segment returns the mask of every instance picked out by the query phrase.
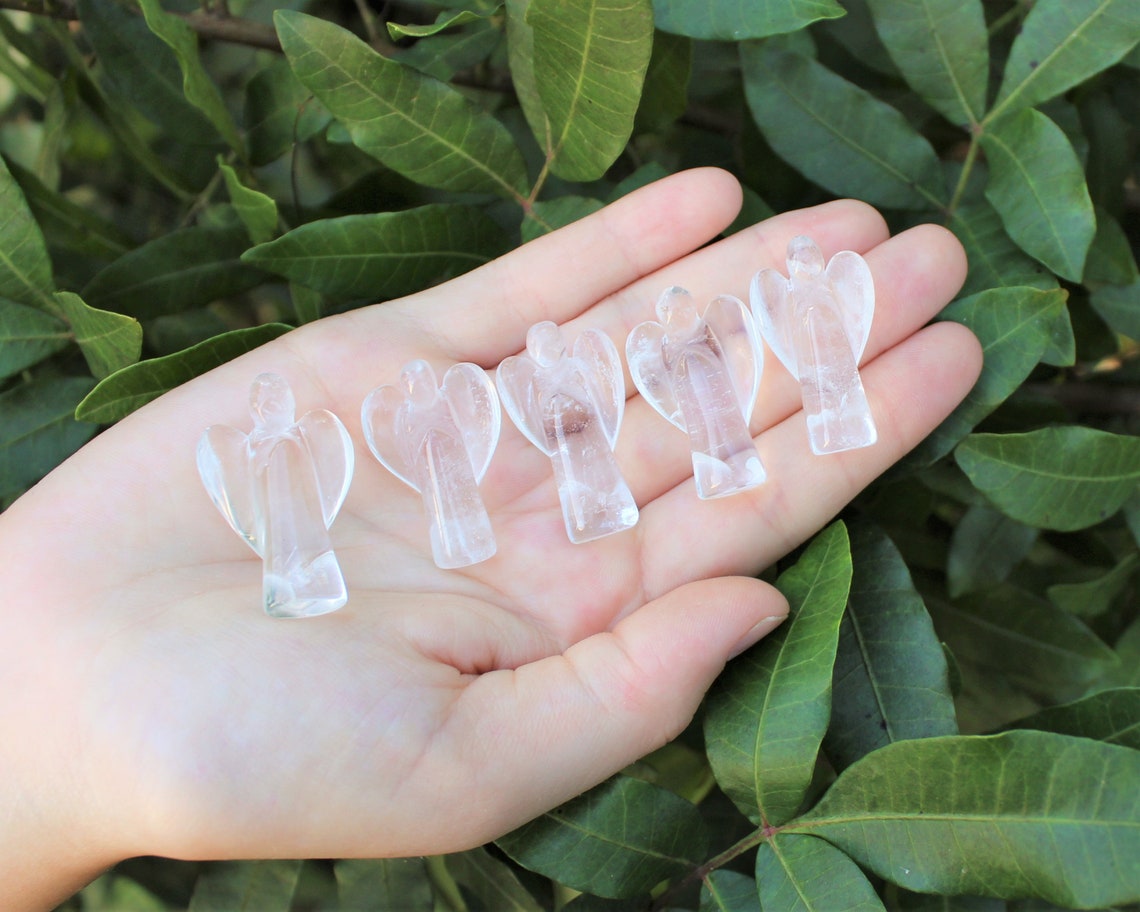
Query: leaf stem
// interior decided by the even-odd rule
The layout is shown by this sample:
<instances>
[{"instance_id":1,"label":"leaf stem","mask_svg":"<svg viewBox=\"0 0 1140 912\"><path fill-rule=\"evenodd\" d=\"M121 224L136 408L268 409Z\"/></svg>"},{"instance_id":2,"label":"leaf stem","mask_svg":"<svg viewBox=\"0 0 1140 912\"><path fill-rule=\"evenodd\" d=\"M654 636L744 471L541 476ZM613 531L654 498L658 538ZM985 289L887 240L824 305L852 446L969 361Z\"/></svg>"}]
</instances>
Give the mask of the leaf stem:
<instances>
[{"instance_id":1,"label":"leaf stem","mask_svg":"<svg viewBox=\"0 0 1140 912\"><path fill-rule=\"evenodd\" d=\"M671 886L656 898L651 908L651 912L661 912L669 907L672 898L697 881L706 879L711 873L764 842L775 832L775 827L761 826L751 833L703 864L696 866L683 878Z\"/></svg>"},{"instance_id":2,"label":"leaf stem","mask_svg":"<svg viewBox=\"0 0 1140 912\"><path fill-rule=\"evenodd\" d=\"M947 213L948 219L954 216L967 187L980 147L979 139L980 133L980 128L976 128L971 136L970 143L963 163L961 172L950 201L947 207Z\"/></svg>"}]
</instances>

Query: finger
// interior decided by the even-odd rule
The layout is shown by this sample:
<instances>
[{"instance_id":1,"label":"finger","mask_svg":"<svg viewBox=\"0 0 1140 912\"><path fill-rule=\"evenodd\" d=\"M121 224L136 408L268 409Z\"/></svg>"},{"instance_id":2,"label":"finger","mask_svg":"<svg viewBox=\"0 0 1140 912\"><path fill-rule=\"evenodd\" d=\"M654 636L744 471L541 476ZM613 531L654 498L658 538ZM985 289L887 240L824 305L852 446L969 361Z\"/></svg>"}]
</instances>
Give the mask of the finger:
<instances>
[{"instance_id":1,"label":"finger","mask_svg":"<svg viewBox=\"0 0 1140 912\"><path fill-rule=\"evenodd\" d=\"M715 501L698 501L690 478L642 509L639 527L647 591L651 597L692 579L729 574L756 573L795 547L837 514L857 493L922 440L953 410L971 388L981 369L981 348L973 334L956 323L939 323L926 328L883 354L864 369L863 378L878 430L879 441L870 447L818 457L811 452L803 412L797 412L761 435L758 445L769 479L753 491Z\"/></svg>"},{"instance_id":2,"label":"finger","mask_svg":"<svg viewBox=\"0 0 1140 912\"><path fill-rule=\"evenodd\" d=\"M588 637L561 654L512 671L484 675L469 689L460 708L464 723L482 732L480 739L466 766L478 780L470 784L471 794L496 795L482 838L494 838L588 788L675 737L691 719L703 695L729 658L758 640L787 616L787 602L777 590L755 579L729 578L698 582L669 593L639 608L610 632Z\"/></svg>"}]
</instances>

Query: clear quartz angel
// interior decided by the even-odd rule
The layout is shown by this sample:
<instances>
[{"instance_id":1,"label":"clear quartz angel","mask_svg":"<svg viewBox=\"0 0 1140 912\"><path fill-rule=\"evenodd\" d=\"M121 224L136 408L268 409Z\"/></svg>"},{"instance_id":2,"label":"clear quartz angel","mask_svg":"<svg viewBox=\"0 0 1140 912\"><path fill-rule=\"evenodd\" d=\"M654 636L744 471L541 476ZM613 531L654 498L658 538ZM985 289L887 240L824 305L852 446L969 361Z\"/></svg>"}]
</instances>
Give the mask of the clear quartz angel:
<instances>
[{"instance_id":1,"label":"clear quartz angel","mask_svg":"<svg viewBox=\"0 0 1140 912\"><path fill-rule=\"evenodd\" d=\"M228 523L263 560L263 606L270 616L287 618L316 616L341 608L347 601L346 586L330 540L329 529L346 497L353 473L354 451L348 432L338 418L327 410L313 410L296 420L294 398L288 383L279 375L268 373L257 376L251 385L250 406L254 427L248 434L226 425L210 426L200 438L196 463L207 492Z\"/></svg>"},{"instance_id":2,"label":"clear quartz angel","mask_svg":"<svg viewBox=\"0 0 1140 912\"><path fill-rule=\"evenodd\" d=\"M389 471L421 494L430 525L429 533L434 561L441 569L456 569L485 561L494 555L497 547L490 520L477 487L487 471L499 438L502 411L488 375L479 366L465 362L448 368L441 385L428 362L418 359L403 367L398 385L381 386L372 391L362 404L362 423L370 450Z\"/></svg>"},{"instance_id":3,"label":"clear quartz angel","mask_svg":"<svg viewBox=\"0 0 1140 912\"><path fill-rule=\"evenodd\" d=\"M638 508L612 454L624 412L625 392L620 356L610 338L597 330L587 330L578 337L570 354L557 325L547 321L533 325L528 333L526 354L506 358L497 370L497 384L505 410L524 435L551 459L568 538L575 543L583 543L631 528L638 522Z\"/></svg>"},{"instance_id":4,"label":"clear quartz angel","mask_svg":"<svg viewBox=\"0 0 1140 912\"><path fill-rule=\"evenodd\" d=\"M767 477L749 430L749 422L758 391L763 355L749 312L741 301L728 295L715 298L701 315L688 291L673 286L664 292L655 307L659 322L649 321L634 327L627 340L627 359L634 382L643 397L662 415L689 436L696 490L701 499L721 497L754 488Z\"/></svg>"},{"instance_id":5,"label":"clear quartz angel","mask_svg":"<svg viewBox=\"0 0 1140 912\"><path fill-rule=\"evenodd\" d=\"M872 276L864 258L851 251L838 252L825 266L821 250L809 237L797 236L790 241L787 254L788 279L772 268L758 271L751 284L751 302L759 331L773 353L800 382L811 447L819 455L869 446L877 441L877 432L858 369L873 319L875 296Z\"/></svg>"}]
</instances>

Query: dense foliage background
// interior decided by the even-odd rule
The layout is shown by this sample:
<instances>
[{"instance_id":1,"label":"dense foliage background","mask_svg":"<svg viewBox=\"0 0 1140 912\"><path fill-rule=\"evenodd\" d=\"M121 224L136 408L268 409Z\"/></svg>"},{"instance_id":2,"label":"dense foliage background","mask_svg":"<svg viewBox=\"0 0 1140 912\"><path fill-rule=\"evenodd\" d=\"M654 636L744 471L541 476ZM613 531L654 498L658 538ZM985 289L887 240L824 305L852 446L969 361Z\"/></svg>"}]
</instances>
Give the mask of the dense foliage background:
<instances>
[{"instance_id":1,"label":"dense foliage background","mask_svg":"<svg viewBox=\"0 0 1140 912\"><path fill-rule=\"evenodd\" d=\"M942 317L969 324L986 346L985 373L971 396L915 453L772 575L796 609L792 621L726 670L692 731L620 776L489 847L456 856L415 860L183 864L145 858L126 863L68 902L68 909L636 910L864 910L1116 908L1140 901L1140 524L1138 183L1140 0L443 0L275 5L265 0L129 0L0 0L0 268L0 498L9 501L107 424L189 377L319 315L405 294L465 271L665 173L695 164L729 167L748 188L742 223L835 196L855 196L882 208L895 228L931 219L956 231L971 256L968 284Z\"/></svg>"}]
</instances>

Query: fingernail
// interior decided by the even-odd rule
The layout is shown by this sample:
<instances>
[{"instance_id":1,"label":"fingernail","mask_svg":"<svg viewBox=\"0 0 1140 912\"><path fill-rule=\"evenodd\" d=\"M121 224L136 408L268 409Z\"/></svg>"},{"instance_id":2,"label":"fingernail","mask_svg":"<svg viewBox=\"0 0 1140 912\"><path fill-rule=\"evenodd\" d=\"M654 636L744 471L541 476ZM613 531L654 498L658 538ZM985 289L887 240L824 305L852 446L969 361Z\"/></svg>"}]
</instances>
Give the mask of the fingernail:
<instances>
[{"instance_id":1,"label":"fingernail","mask_svg":"<svg viewBox=\"0 0 1140 912\"><path fill-rule=\"evenodd\" d=\"M729 659L735 658L751 647L782 623L788 615L775 615L764 618L747 631L736 644L730 654Z\"/></svg>"}]
</instances>

